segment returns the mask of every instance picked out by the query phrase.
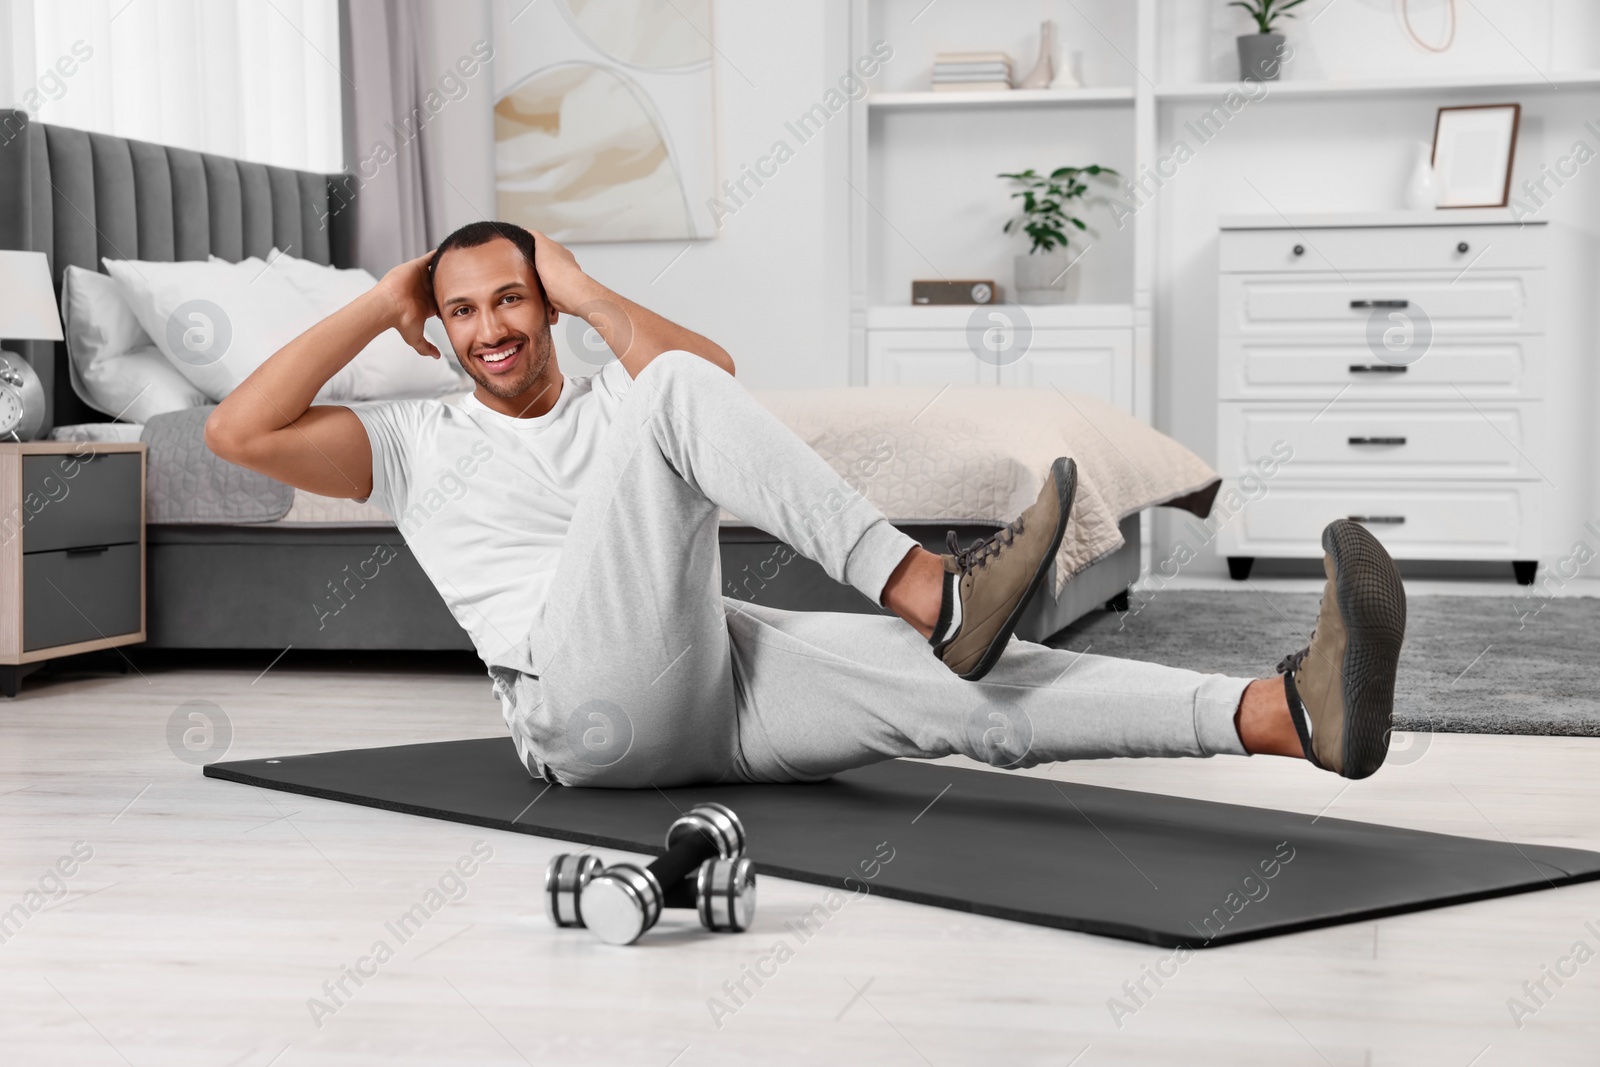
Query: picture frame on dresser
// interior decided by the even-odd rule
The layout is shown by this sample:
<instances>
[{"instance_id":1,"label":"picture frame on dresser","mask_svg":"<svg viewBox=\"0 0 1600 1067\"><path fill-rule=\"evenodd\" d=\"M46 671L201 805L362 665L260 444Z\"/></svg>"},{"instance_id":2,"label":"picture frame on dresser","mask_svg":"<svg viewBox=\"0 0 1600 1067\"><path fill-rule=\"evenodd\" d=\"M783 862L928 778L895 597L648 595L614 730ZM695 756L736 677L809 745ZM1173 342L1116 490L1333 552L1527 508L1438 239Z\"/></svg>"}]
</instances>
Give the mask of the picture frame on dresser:
<instances>
[{"instance_id":1,"label":"picture frame on dresser","mask_svg":"<svg viewBox=\"0 0 1600 1067\"><path fill-rule=\"evenodd\" d=\"M1440 182L1438 208L1449 209L1507 206L1521 113L1520 103L1439 107L1437 114L1432 156L1432 162Z\"/></svg>"},{"instance_id":2,"label":"picture frame on dresser","mask_svg":"<svg viewBox=\"0 0 1600 1067\"><path fill-rule=\"evenodd\" d=\"M146 637L146 581L145 444L137 443L43 442L0 444L0 695L16 697L22 678L52 659L143 642Z\"/></svg>"}]
</instances>

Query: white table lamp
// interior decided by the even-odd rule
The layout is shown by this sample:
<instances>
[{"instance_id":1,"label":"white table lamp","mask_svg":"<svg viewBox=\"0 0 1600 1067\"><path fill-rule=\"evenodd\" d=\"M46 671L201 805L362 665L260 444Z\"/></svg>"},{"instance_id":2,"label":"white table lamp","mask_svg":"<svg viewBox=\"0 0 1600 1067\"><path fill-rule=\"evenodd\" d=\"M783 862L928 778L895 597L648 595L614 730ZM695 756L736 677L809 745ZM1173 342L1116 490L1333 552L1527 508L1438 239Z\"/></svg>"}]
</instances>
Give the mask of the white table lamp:
<instances>
[{"instance_id":1,"label":"white table lamp","mask_svg":"<svg viewBox=\"0 0 1600 1067\"><path fill-rule=\"evenodd\" d=\"M40 340L63 341L63 332L47 258L43 252L0 250L0 339ZM0 349L0 436L24 441L36 436L43 427L46 403L42 384L30 364L19 355Z\"/></svg>"}]
</instances>

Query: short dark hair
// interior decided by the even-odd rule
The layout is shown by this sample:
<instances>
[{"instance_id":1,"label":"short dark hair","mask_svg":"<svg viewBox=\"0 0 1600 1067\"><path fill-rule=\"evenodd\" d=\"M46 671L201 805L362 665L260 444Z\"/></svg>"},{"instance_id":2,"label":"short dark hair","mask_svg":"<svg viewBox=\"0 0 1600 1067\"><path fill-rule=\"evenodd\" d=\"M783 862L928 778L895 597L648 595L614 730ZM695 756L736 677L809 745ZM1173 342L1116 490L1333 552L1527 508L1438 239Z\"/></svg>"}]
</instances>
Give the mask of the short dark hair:
<instances>
[{"instance_id":1,"label":"short dark hair","mask_svg":"<svg viewBox=\"0 0 1600 1067\"><path fill-rule=\"evenodd\" d=\"M535 264L535 238L531 232L518 224L496 220L479 220L460 227L445 238L438 246L428 265L429 281L433 284L436 268L446 251L453 249L479 247L499 238L507 239L520 250L532 271L541 300L546 298Z\"/></svg>"}]
</instances>

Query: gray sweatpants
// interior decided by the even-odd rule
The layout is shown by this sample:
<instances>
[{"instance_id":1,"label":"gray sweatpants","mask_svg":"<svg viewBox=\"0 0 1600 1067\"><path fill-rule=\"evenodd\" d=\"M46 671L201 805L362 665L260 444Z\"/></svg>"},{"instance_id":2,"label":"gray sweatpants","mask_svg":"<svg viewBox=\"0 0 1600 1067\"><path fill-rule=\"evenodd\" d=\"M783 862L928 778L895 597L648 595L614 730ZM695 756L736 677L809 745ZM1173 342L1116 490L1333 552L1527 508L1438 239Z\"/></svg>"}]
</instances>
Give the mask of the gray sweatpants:
<instances>
[{"instance_id":1,"label":"gray sweatpants","mask_svg":"<svg viewBox=\"0 0 1600 1067\"><path fill-rule=\"evenodd\" d=\"M1244 751L1232 721L1247 680L1054 649L1015 638L983 681L964 682L943 665L913 627L893 616L780 610L722 597L718 532L719 506L766 530L879 604L886 580L914 544L724 371L686 352L659 356L635 379L582 492L548 596L527 637L537 676L491 668L517 745L531 773L568 785L642 787L733 781L808 781L883 759L963 754L998 767L1111 756L1203 756Z\"/></svg>"}]
</instances>

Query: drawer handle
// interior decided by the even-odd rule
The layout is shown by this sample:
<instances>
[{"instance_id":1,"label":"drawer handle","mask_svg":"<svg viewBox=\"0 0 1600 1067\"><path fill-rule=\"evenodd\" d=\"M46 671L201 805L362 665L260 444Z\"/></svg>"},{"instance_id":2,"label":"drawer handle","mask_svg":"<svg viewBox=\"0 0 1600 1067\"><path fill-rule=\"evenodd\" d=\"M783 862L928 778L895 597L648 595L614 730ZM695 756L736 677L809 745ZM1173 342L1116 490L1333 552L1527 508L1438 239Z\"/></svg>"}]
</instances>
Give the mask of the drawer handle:
<instances>
[{"instance_id":1,"label":"drawer handle","mask_svg":"<svg viewBox=\"0 0 1600 1067\"><path fill-rule=\"evenodd\" d=\"M70 548L65 551L67 556L76 556L95 555L102 554L108 551L111 546L107 544L108 545L86 546Z\"/></svg>"},{"instance_id":2,"label":"drawer handle","mask_svg":"<svg viewBox=\"0 0 1600 1067\"><path fill-rule=\"evenodd\" d=\"M1349 373L1406 373L1409 365L1375 364L1353 364L1348 367Z\"/></svg>"},{"instance_id":3,"label":"drawer handle","mask_svg":"<svg viewBox=\"0 0 1600 1067\"><path fill-rule=\"evenodd\" d=\"M1297 244L1293 246L1292 253L1297 257L1304 255L1305 251L1305 248L1303 244Z\"/></svg>"},{"instance_id":4,"label":"drawer handle","mask_svg":"<svg viewBox=\"0 0 1600 1067\"><path fill-rule=\"evenodd\" d=\"M1350 436L1347 444L1354 446L1379 446L1402 445L1407 444L1407 438L1403 436Z\"/></svg>"},{"instance_id":5,"label":"drawer handle","mask_svg":"<svg viewBox=\"0 0 1600 1067\"><path fill-rule=\"evenodd\" d=\"M1469 243L1462 241L1456 245L1456 251L1460 254L1466 254L1469 250Z\"/></svg>"},{"instance_id":6,"label":"drawer handle","mask_svg":"<svg viewBox=\"0 0 1600 1067\"><path fill-rule=\"evenodd\" d=\"M1409 301L1405 299L1381 299L1377 300L1351 300L1350 309L1363 309L1386 308L1403 309L1409 307Z\"/></svg>"},{"instance_id":7,"label":"drawer handle","mask_svg":"<svg viewBox=\"0 0 1600 1067\"><path fill-rule=\"evenodd\" d=\"M1375 515L1371 516L1351 515L1347 517L1349 521L1369 525L1376 524L1397 525L1404 524L1406 520L1404 516L1389 516Z\"/></svg>"}]
</instances>

